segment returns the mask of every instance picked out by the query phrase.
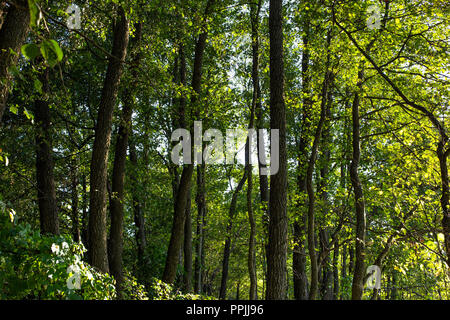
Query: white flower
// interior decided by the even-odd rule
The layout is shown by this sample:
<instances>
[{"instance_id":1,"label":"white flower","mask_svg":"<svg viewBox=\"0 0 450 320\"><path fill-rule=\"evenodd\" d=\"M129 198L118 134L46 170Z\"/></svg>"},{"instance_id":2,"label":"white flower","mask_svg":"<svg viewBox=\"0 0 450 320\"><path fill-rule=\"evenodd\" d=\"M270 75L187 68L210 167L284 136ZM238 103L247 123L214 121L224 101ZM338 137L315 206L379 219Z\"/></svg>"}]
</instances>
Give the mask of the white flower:
<instances>
[{"instance_id":1,"label":"white flower","mask_svg":"<svg viewBox=\"0 0 450 320\"><path fill-rule=\"evenodd\" d=\"M75 274L69 277L66 282L68 289L81 289L81 278L79 273L75 273Z\"/></svg>"},{"instance_id":2,"label":"white flower","mask_svg":"<svg viewBox=\"0 0 450 320\"><path fill-rule=\"evenodd\" d=\"M91 272L89 270L87 271L86 272L86 276L89 280L93 280L93 276Z\"/></svg>"},{"instance_id":3,"label":"white flower","mask_svg":"<svg viewBox=\"0 0 450 320\"><path fill-rule=\"evenodd\" d=\"M54 243L53 243L51 247L52 252L58 255L59 255L60 250L60 246Z\"/></svg>"},{"instance_id":4,"label":"white flower","mask_svg":"<svg viewBox=\"0 0 450 320\"><path fill-rule=\"evenodd\" d=\"M69 249L69 245L65 242L63 242L62 245L62 250L64 250L64 251Z\"/></svg>"},{"instance_id":5,"label":"white flower","mask_svg":"<svg viewBox=\"0 0 450 320\"><path fill-rule=\"evenodd\" d=\"M78 265L74 264L72 265L70 265L67 269L67 273L72 273L77 274L77 273L79 274L80 273L80 269Z\"/></svg>"}]
</instances>

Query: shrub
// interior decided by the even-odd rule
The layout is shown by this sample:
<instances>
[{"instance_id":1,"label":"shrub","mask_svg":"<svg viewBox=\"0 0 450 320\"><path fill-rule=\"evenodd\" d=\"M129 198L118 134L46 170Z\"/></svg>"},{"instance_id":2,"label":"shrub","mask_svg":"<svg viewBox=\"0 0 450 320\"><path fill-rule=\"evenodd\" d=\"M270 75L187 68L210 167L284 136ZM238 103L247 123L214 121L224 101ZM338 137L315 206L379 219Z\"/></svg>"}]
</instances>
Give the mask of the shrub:
<instances>
[{"instance_id":1,"label":"shrub","mask_svg":"<svg viewBox=\"0 0 450 320\"><path fill-rule=\"evenodd\" d=\"M116 296L115 281L111 276L97 271L82 260L83 255L86 250L82 243L76 243L68 236L40 235L39 231L33 230L29 224L16 224L14 220L15 212L6 208L4 204L0 202L0 299L112 299Z\"/></svg>"}]
</instances>

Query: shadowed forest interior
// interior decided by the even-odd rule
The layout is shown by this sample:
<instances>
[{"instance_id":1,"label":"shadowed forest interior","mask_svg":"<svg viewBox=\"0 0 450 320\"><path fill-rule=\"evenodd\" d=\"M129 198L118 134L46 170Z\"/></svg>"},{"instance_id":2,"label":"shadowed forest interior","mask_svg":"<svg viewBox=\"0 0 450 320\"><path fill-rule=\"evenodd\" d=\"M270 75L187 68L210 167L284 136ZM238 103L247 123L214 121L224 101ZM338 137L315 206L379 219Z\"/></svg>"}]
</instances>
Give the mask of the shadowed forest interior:
<instances>
[{"instance_id":1,"label":"shadowed forest interior","mask_svg":"<svg viewBox=\"0 0 450 320\"><path fill-rule=\"evenodd\" d=\"M0 299L87 299L180 300L212 299L261 300L448 300L450 295L450 225L448 160L450 152L449 64L450 6L446 0L127 0L84 1L0 0ZM246 133L240 143L239 161L225 162L221 152L229 147L228 131L238 129ZM208 153L220 160L212 164L204 155ZM253 139L247 138L248 129L255 129ZM181 164L172 160L182 154Z\"/></svg>"}]
</instances>

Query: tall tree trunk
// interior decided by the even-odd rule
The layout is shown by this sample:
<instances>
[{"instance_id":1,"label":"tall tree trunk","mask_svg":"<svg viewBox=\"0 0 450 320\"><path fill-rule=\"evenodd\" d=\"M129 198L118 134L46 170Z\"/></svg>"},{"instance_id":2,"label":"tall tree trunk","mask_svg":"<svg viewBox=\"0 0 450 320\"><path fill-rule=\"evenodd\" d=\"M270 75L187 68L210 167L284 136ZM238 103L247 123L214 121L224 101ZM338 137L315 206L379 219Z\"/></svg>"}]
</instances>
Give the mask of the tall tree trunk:
<instances>
[{"instance_id":1,"label":"tall tree trunk","mask_svg":"<svg viewBox=\"0 0 450 320\"><path fill-rule=\"evenodd\" d=\"M287 268L286 264L287 256L287 162L286 139L286 110L284 99L284 73L283 50L282 0L270 0L269 11L270 55L270 128L279 130L279 169L277 173L271 176L270 183L269 222L268 267L266 299L271 300L276 300L285 299L287 293L286 282Z\"/></svg>"},{"instance_id":2,"label":"tall tree trunk","mask_svg":"<svg viewBox=\"0 0 450 320\"><path fill-rule=\"evenodd\" d=\"M134 50L139 50L139 46L142 32L142 23L136 23L136 35L132 42L132 48L134 49L132 53L131 81L124 90L122 101L123 105L118 134L116 140L112 179L112 194L110 206L111 219L110 234L110 256L109 263L111 273L116 280L118 299L122 298L123 270L123 260L122 256L123 250L124 191L125 167L129 136L132 129L132 115L135 102L133 89L137 88L138 82L138 71L140 63L140 54Z\"/></svg>"},{"instance_id":3,"label":"tall tree trunk","mask_svg":"<svg viewBox=\"0 0 450 320\"><path fill-rule=\"evenodd\" d=\"M194 162L183 167L175 202L175 207L171 234L162 281L170 284L174 282L176 274L178 254L182 245L183 239L185 216L186 205L192 177L194 169ZM195 46L194 62L192 80L192 88L195 93L191 98L191 106L193 110L193 118L197 120L199 113L199 109L197 105L198 97L201 92L201 86L203 59L206 45L207 31L203 31L199 36ZM204 16L205 20L209 14L215 1L216 0L208 0L205 10Z\"/></svg>"},{"instance_id":4,"label":"tall tree trunk","mask_svg":"<svg viewBox=\"0 0 450 320\"><path fill-rule=\"evenodd\" d=\"M189 195L188 197L186 209L186 217L184 233L184 273L183 280L184 288L185 292L192 292L192 228L191 205L191 196ZM189 190L189 194L192 193Z\"/></svg>"},{"instance_id":5,"label":"tall tree trunk","mask_svg":"<svg viewBox=\"0 0 450 320\"><path fill-rule=\"evenodd\" d=\"M146 240L145 221L141 206L141 200L138 191L138 176L137 172L138 166L138 161L135 144L133 140L134 139L130 139L129 152L130 161L132 165L132 170L130 176L132 183L132 190L133 211L134 221L136 228L135 236L137 247L138 271L138 277L141 281L145 279L145 256Z\"/></svg>"},{"instance_id":6,"label":"tall tree trunk","mask_svg":"<svg viewBox=\"0 0 450 320\"><path fill-rule=\"evenodd\" d=\"M295 218L293 227L294 231L293 268L293 274L294 296L296 300L306 300L308 297L308 281L306 273L306 263L305 238L306 215L304 210L306 207L306 201L303 195L306 195L306 174L308 162L308 148L310 141L311 129L310 131L311 111L312 104L310 88L311 78L309 69L310 59L309 43L310 33L310 25L309 18L307 15L303 24L304 33L303 40L302 65L302 83L303 105L301 127L301 134L298 145L298 172L297 183L300 199L296 205L299 214Z\"/></svg>"},{"instance_id":7,"label":"tall tree trunk","mask_svg":"<svg viewBox=\"0 0 450 320\"><path fill-rule=\"evenodd\" d=\"M360 92L356 92L354 98L352 109L352 126L353 130L352 137L353 155L350 170L350 175L355 197L356 222L355 255L355 266L352 287L352 300L358 300L362 299L364 283L363 283L365 272L365 243L366 223L365 206L362 186L359 177L358 169L359 165L361 151L360 150L360 118L359 114L360 100ZM361 90L363 78L363 71L359 71L359 77L358 90Z\"/></svg>"},{"instance_id":8,"label":"tall tree trunk","mask_svg":"<svg viewBox=\"0 0 450 320\"><path fill-rule=\"evenodd\" d=\"M194 278L195 293L200 294L202 293L202 284L203 262L202 262L204 242L204 227L206 210L205 195L205 182L204 178L205 168L205 164L200 165L202 166L197 166L197 193L196 198L197 210L196 233L196 247Z\"/></svg>"},{"instance_id":9,"label":"tall tree trunk","mask_svg":"<svg viewBox=\"0 0 450 320\"><path fill-rule=\"evenodd\" d=\"M333 300L338 300L339 296L340 289L339 286L340 281L339 276L339 269L338 265L339 257L340 246L338 241L336 241L334 246L333 259L332 263L333 269Z\"/></svg>"},{"instance_id":10,"label":"tall tree trunk","mask_svg":"<svg viewBox=\"0 0 450 320\"><path fill-rule=\"evenodd\" d=\"M103 272L109 272L107 245L107 226L106 222L107 198L107 180L108 158L111 140L111 135L113 112L114 107L116 103L122 69L126 55L129 36L129 23L125 15L123 8L119 7L117 14L117 20L115 24L113 36L112 56L109 60L100 102L95 132L95 139L93 148L91 165L90 170L90 181L91 187L89 225L89 260L92 265Z\"/></svg>"},{"instance_id":11,"label":"tall tree trunk","mask_svg":"<svg viewBox=\"0 0 450 320\"><path fill-rule=\"evenodd\" d=\"M237 200L238 196L244 185L247 179L248 170L244 170L243 175L233 193L229 211L228 224L226 230L226 238L224 248L222 264L222 271L221 284L219 294L219 299L226 299L227 284L229 267L229 260L231 253L231 247L232 231L233 223L236 211ZM248 144L246 142L246 150Z\"/></svg>"},{"instance_id":12,"label":"tall tree trunk","mask_svg":"<svg viewBox=\"0 0 450 320\"><path fill-rule=\"evenodd\" d=\"M327 109L327 99L328 89L331 73L326 69L325 77L322 88L321 114L315 134L306 176L306 187L308 195L308 215L307 213L308 221L308 248L311 265L311 281L309 293L309 299L314 301L317 297L318 291L318 261L316 256L315 235L315 223L314 208L315 196L313 188L313 174L319 145L325 120L327 116L326 107Z\"/></svg>"},{"instance_id":13,"label":"tall tree trunk","mask_svg":"<svg viewBox=\"0 0 450 320\"><path fill-rule=\"evenodd\" d=\"M83 196L82 197L83 200L82 205L82 227L81 235L83 243L88 250L88 242L89 244L88 237L88 201L87 184L86 177L84 173L83 172L82 181L82 192Z\"/></svg>"},{"instance_id":14,"label":"tall tree trunk","mask_svg":"<svg viewBox=\"0 0 450 320\"><path fill-rule=\"evenodd\" d=\"M71 201L72 219L72 236L74 241L77 242L81 241L81 237L78 208L79 206L78 182L78 177L77 162L78 161L74 160L71 167L71 189L72 197Z\"/></svg>"},{"instance_id":15,"label":"tall tree trunk","mask_svg":"<svg viewBox=\"0 0 450 320\"><path fill-rule=\"evenodd\" d=\"M247 143L246 153L247 187L247 207L250 229L248 258L248 268L250 281L249 300L257 300L257 284L256 261L256 224L253 211L252 193L253 187L253 176L252 172L253 168L251 164L251 152L250 147L251 143ZM249 129L253 129L254 125L255 110L256 110L260 94L259 75L259 16L261 5L261 0L259 0L258 4L254 5L251 5L250 16L252 31L252 72L253 94L253 98L250 118Z\"/></svg>"},{"instance_id":16,"label":"tall tree trunk","mask_svg":"<svg viewBox=\"0 0 450 320\"><path fill-rule=\"evenodd\" d=\"M6 15L2 26L0 30L0 124L5 110L12 77L8 69L12 66L16 65L19 57L21 47L25 40L29 30L30 17L28 5L28 2L23 0L16 0L15 4L11 4Z\"/></svg>"},{"instance_id":17,"label":"tall tree trunk","mask_svg":"<svg viewBox=\"0 0 450 320\"><path fill-rule=\"evenodd\" d=\"M50 93L49 90L49 72L47 68L42 71L41 77L43 96L35 101L35 119L37 127L36 130L36 171L38 194L38 200L40 216L40 228L42 234L48 233L55 234L59 234L59 221L57 212L57 208L54 177L54 164L52 154L52 144L51 121L48 98Z\"/></svg>"}]
</instances>

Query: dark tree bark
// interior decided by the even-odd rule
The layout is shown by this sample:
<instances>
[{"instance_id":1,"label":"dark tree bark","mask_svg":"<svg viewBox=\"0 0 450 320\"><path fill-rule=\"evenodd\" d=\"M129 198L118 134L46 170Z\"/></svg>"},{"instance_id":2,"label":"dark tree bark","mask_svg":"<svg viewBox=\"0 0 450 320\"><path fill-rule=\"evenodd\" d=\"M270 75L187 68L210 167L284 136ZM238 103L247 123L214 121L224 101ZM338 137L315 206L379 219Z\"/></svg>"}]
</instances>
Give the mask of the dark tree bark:
<instances>
[{"instance_id":1,"label":"dark tree bark","mask_svg":"<svg viewBox=\"0 0 450 320\"><path fill-rule=\"evenodd\" d=\"M266 299L271 300L276 300L285 299L287 291L286 285L287 265L286 267L287 253L287 162L286 139L286 109L284 99L284 72L283 51L282 0L270 0L269 11L270 53L270 128L279 130L279 169L277 173L271 176L270 183L269 220L269 240L267 256L268 266Z\"/></svg>"},{"instance_id":2,"label":"dark tree bark","mask_svg":"<svg viewBox=\"0 0 450 320\"><path fill-rule=\"evenodd\" d=\"M197 209L196 232L196 247L194 278L195 293L200 294L202 293L202 289L203 277L202 278L203 270L203 264L202 257L204 257L203 251L204 243L204 231L206 211L205 190L205 182L204 178L205 168L205 164L200 165L202 166L197 166L197 192L196 199Z\"/></svg>"},{"instance_id":3,"label":"dark tree bark","mask_svg":"<svg viewBox=\"0 0 450 320\"><path fill-rule=\"evenodd\" d=\"M355 199L356 223L355 258L355 266L352 287L352 300L358 300L362 299L364 283L365 267L365 245L366 223L365 205L362 186L359 177L358 169L359 165L361 151L360 150L360 118L359 114L360 98L360 92L356 92L354 98L352 109L352 115L353 129L352 138L353 154L350 169L350 176L354 191ZM361 90L363 77L363 72L359 71L359 81L358 85L360 91Z\"/></svg>"},{"instance_id":4,"label":"dark tree bark","mask_svg":"<svg viewBox=\"0 0 450 320\"><path fill-rule=\"evenodd\" d=\"M5 110L12 77L8 69L12 66L16 65L19 57L21 46L23 45L29 30L30 16L27 1L19 0L12 4L9 8L0 31L0 124ZM14 52L16 54L11 54L10 50Z\"/></svg>"},{"instance_id":5,"label":"dark tree bark","mask_svg":"<svg viewBox=\"0 0 450 320\"><path fill-rule=\"evenodd\" d=\"M257 300L257 284L256 261L256 224L253 211L252 193L253 187L253 175L252 173L253 167L250 162L251 153L250 146L252 144L247 143L246 154L247 186L247 207L250 230L248 256L248 268L250 281L249 300ZM259 16L261 5L261 0L259 0L258 4L254 5L251 5L250 17L251 21L252 33L252 72L253 94L253 98L250 118L249 129L253 129L254 125L255 110L256 110L258 102L260 90L259 83Z\"/></svg>"},{"instance_id":6,"label":"dark tree bark","mask_svg":"<svg viewBox=\"0 0 450 320\"><path fill-rule=\"evenodd\" d=\"M35 121L37 126L36 131L36 171L38 194L38 200L40 216L40 228L42 234L48 233L55 234L59 234L59 221L57 212L57 208L54 177L54 163L52 153L52 144L51 121L48 98L49 93L49 72L47 68L42 71L40 79L42 84L43 96L35 101Z\"/></svg>"},{"instance_id":7,"label":"dark tree bark","mask_svg":"<svg viewBox=\"0 0 450 320\"><path fill-rule=\"evenodd\" d=\"M191 205L191 201L190 190L189 194L186 207L186 217L184 233L184 268L183 283L185 292L192 292L192 228Z\"/></svg>"},{"instance_id":8,"label":"dark tree bark","mask_svg":"<svg viewBox=\"0 0 450 320\"><path fill-rule=\"evenodd\" d=\"M306 207L306 201L303 197L306 193L306 174L308 162L308 157L311 132L311 109L312 105L310 88L311 78L309 69L310 59L309 43L310 33L310 26L308 14L305 12L306 16L303 24L304 34L303 39L302 66L302 81L303 105L301 127L301 133L298 145L298 172L297 183L300 200L296 205L297 209L300 213L295 218L293 226L294 231L293 268L293 274L294 296L296 300L306 300L308 297L308 281L306 273L305 229L306 223L306 215L304 210Z\"/></svg>"},{"instance_id":9,"label":"dark tree bark","mask_svg":"<svg viewBox=\"0 0 450 320\"><path fill-rule=\"evenodd\" d=\"M226 238L224 248L222 264L222 271L221 284L219 294L219 299L226 299L227 284L229 267L229 261L231 253L231 247L232 231L233 223L236 211L237 200L238 196L244 185L247 179L248 170L244 170L243 175L233 193L229 211L228 224L226 230ZM246 149L248 144L246 143Z\"/></svg>"},{"instance_id":10,"label":"dark tree bark","mask_svg":"<svg viewBox=\"0 0 450 320\"><path fill-rule=\"evenodd\" d=\"M315 196L313 188L313 178L312 180L319 145L325 120L327 116L326 107L327 109L327 97L329 84L331 75L327 69L325 76L325 78L323 82L322 91L321 112L319 122L314 136L314 140L308 165L306 176L306 187L308 195L308 226L307 230L308 236L308 248L311 265L311 281L309 293L309 299L314 301L317 297L318 291L318 276L319 268L315 250L315 223L314 208Z\"/></svg>"},{"instance_id":11,"label":"dark tree bark","mask_svg":"<svg viewBox=\"0 0 450 320\"><path fill-rule=\"evenodd\" d=\"M131 41L133 50L132 54L131 78L131 82L127 84L122 97L123 107L120 121L118 134L116 139L114 160L112 178L112 194L110 206L111 221L110 232L110 256L109 262L110 270L116 281L118 299L122 298L123 270L123 260L122 256L123 250L123 230L124 208L124 192L125 170L126 158L129 138L132 128L132 115L135 102L134 95L134 91L138 84L138 72L140 61L139 47L142 33L142 23L136 23L136 33L135 38Z\"/></svg>"},{"instance_id":12,"label":"dark tree bark","mask_svg":"<svg viewBox=\"0 0 450 320\"><path fill-rule=\"evenodd\" d=\"M171 284L175 281L178 257L178 256L183 240L186 204L194 168L194 163L183 166L183 168L175 201L175 206L172 229L166 261L162 279L166 283ZM199 113L199 109L197 106L198 96L201 92L201 86L203 59L206 45L207 31L203 31L199 36L195 46L194 62L192 80L192 87L195 94L192 95L191 100L191 105L193 109L193 118L197 120ZM210 12L215 1L216 0L209 0L206 5L204 17L206 18Z\"/></svg>"},{"instance_id":13,"label":"dark tree bark","mask_svg":"<svg viewBox=\"0 0 450 320\"><path fill-rule=\"evenodd\" d=\"M71 168L71 192L72 197L71 201L72 219L72 236L74 241L77 242L81 241L81 235L78 209L79 211L79 205L78 182L78 177L77 162L73 161Z\"/></svg>"},{"instance_id":14,"label":"dark tree bark","mask_svg":"<svg viewBox=\"0 0 450 320\"><path fill-rule=\"evenodd\" d=\"M138 170L138 160L134 141L130 138L129 153L130 161L132 165L132 170L130 176L132 183L132 187L133 211L134 221L136 228L135 236L137 247L138 271L138 277L141 281L144 280L145 260L146 236L145 225L145 221L141 206L141 200L139 196L138 187L137 168Z\"/></svg>"},{"instance_id":15,"label":"dark tree bark","mask_svg":"<svg viewBox=\"0 0 450 320\"><path fill-rule=\"evenodd\" d=\"M83 243L88 250L88 243L89 245L88 236L88 201L87 184L86 177L83 173L82 180L82 190L83 194L82 199L83 199L82 206L82 227L81 235Z\"/></svg>"},{"instance_id":16,"label":"dark tree bark","mask_svg":"<svg viewBox=\"0 0 450 320\"><path fill-rule=\"evenodd\" d=\"M338 300L339 296L340 289L339 285L340 281L339 276L339 265L338 267L339 255L340 247L338 241L336 241L334 246L333 259L332 263L333 269L333 300Z\"/></svg>"},{"instance_id":17,"label":"dark tree bark","mask_svg":"<svg viewBox=\"0 0 450 320\"><path fill-rule=\"evenodd\" d=\"M126 55L129 36L129 23L125 15L123 8L119 7L113 34L112 56L109 60L100 102L95 132L95 139L93 148L90 175L91 192L90 199L89 232L89 260L92 265L103 272L109 272L107 245L107 227L106 223L107 197L107 174L108 158L111 140L111 135L113 112L114 107L116 103L121 74Z\"/></svg>"}]
</instances>

